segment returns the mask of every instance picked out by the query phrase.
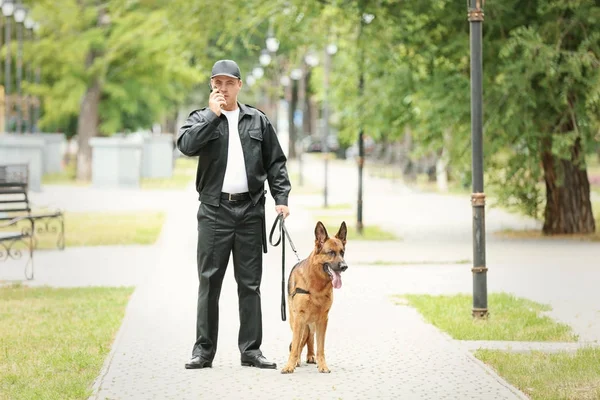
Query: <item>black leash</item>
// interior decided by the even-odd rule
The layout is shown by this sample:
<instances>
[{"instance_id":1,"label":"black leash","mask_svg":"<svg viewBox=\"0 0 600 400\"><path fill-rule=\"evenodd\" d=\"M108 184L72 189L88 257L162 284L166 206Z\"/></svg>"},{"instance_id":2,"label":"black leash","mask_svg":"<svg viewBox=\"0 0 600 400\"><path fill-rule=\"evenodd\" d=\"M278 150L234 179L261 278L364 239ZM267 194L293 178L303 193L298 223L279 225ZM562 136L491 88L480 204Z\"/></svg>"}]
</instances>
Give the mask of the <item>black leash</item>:
<instances>
[{"instance_id":1,"label":"black leash","mask_svg":"<svg viewBox=\"0 0 600 400\"><path fill-rule=\"evenodd\" d=\"M281 311L282 321L286 321L286 310L285 299L286 295L285 284L285 236L290 241L290 245L300 263L300 258L285 226L283 214L280 213L275 220L270 233L269 240L270 244L275 247L282 243L282 271L281 294ZM273 234L277 226L279 223L279 231L280 235L276 243L273 243Z\"/></svg>"}]
</instances>

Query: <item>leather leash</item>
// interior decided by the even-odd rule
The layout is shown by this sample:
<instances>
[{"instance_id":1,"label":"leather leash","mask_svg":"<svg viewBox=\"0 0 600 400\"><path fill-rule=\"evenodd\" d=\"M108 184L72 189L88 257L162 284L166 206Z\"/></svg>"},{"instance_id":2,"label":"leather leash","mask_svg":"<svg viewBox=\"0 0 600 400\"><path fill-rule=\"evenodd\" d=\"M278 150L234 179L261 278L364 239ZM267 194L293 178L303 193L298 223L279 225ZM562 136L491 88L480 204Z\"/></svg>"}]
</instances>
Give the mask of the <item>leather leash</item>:
<instances>
[{"instance_id":1,"label":"leather leash","mask_svg":"<svg viewBox=\"0 0 600 400\"><path fill-rule=\"evenodd\" d=\"M282 321L286 321L286 310L285 299L286 295L285 284L285 238L287 237L290 243L290 245L300 263L300 259L297 252L292 240L285 226L283 214L281 212L275 220L271 229L269 237L269 241L272 246L277 247L281 242L282 246L282 270L281 293L281 313ZM279 224L279 231L280 235L276 243L273 243L273 235L278 224Z\"/></svg>"}]
</instances>

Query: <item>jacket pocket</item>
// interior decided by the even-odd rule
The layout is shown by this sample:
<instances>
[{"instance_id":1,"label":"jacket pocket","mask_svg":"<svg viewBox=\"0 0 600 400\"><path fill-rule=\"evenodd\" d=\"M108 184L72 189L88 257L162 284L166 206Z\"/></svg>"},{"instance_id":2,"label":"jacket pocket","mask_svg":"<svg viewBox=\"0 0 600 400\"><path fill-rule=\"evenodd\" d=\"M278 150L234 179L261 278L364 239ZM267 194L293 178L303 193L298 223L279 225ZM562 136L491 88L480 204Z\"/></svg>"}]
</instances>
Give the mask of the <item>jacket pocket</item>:
<instances>
[{"instance_id":1,"label":"jacket pocket","mask_svg":"<svg viewBox=\"0 0 600 400\"><path fill-rule=\"evenodd\" d=\"M257 140L262 142L263 140L263 135L262 130L258 129L250 129L248 132L249 135L252 139Z\"/></svg>"}]
</instances>

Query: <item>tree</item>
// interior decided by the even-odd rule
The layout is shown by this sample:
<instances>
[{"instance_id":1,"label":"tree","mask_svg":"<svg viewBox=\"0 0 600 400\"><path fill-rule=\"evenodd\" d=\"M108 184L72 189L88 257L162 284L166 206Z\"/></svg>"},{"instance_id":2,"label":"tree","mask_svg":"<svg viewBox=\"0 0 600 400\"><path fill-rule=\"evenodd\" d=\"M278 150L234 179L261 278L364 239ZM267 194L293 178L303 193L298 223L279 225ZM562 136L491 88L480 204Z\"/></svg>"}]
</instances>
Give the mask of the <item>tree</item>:
<instances>
[{"instance_id":1,"label":"tree","mask_svg":"<svg viewBox=\"0 0 600 400\"><path fill-rule=\"evenodd\" d=\"M590 189L584 156L594 151L593 141L599 127L597 117L600 112L600 33L594 28L600 15L600 7L590 0L564 2L559 0L537 1L536 7L529 7L530 24L514 27L501 50L502 66L495 77L498 82L496 100L499 104L495 120L496 129L505 137L504 141L512 143L511 159L520 160L525 164L510 163L503 179L523 195L525 191L517 188L535 188L541 179L545 185L545 203L532 196L524 200L536 204L545 204L543 233L550 234L591 233L596 230L590 198Z\"/></svg>"},{"instance_id":2,"label":"tree","mask_svg":"<svg viewBox=\"0 0 600 400\"><path fill-rule=\"evenodd\" d=\"M192 53L184 46L188 43L180 40L179 35L183 27L172 19L176 15L161 2L113 0L102 2L91 0L66 0L58 3L46 0L37 3L34 13L41 22L40 39L36 46L36 63L43 65L44 83L37 90L42 96L45 107L41 123L49 125L58 123L73 115L78 115L77 133L79 147L77 167L77 179L89 180L91 175L91 150L88 139L100 135L110 135L119 131L146 128L183 102L186 91L204 76L190 62Z\"/></svg>"}]
</instances>

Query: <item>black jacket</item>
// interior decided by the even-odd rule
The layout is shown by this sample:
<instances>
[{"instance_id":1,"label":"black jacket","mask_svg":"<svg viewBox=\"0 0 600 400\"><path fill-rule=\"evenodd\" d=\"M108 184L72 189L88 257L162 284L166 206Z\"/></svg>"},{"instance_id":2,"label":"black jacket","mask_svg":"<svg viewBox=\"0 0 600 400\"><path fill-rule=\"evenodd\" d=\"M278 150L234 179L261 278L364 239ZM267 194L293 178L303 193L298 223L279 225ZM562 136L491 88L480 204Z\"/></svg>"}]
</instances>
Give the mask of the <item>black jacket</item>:
<instances>
[{"instance_id":1,"label":"black jacket","mask_svg":"<svg viewBox=\"0 0 600 400\"><path fill-rule=\"evenodd\" d=\"M240 109L238 128L244 155L249 190L254 204L260 200L264 193L264 181L268 180L269 187L276 205L288 205L288 197L291 187L286 166L286 157L282 150L275 132L268 118L260 111L250 106L237 103ZM228 121L224 115L218 116L208 108L192 111L184 125L180 128L177 143L178 148L185 156L198 156L199 160L196 178L196 188L199 194L199 201L215 206L219 205L226 167L228 154Z\"/></svg>"}]
</instances>

